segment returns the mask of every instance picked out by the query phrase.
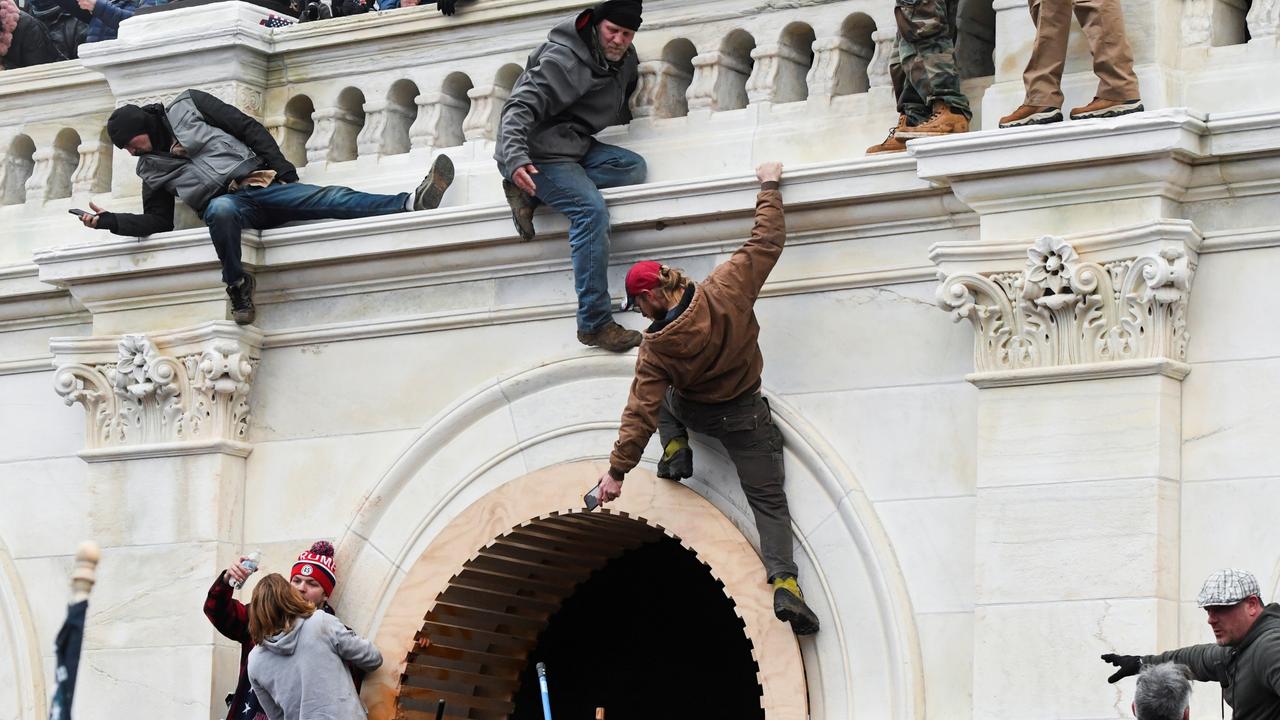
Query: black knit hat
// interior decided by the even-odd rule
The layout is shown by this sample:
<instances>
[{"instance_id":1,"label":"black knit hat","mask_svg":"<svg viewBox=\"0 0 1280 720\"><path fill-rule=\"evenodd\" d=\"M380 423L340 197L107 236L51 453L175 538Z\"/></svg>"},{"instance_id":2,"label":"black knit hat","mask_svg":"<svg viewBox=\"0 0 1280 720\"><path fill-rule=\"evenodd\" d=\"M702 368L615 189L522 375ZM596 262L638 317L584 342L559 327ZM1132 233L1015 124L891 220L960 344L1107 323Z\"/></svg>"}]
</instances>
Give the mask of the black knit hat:
<instances>
[{"instance_id":1,"label":"black knit hat","mask_svg":"<svg viewBox=\"0 0 1280 720\"><path fill-rule=\"evenodd\" d=\"M149 105L145 107L127 104L116 109L109 118L107 124L107 134L116 147L123 149L133 137L144 134L148 135L155 150L169 147L165 143L169 134L162 117L164 108L159 105Z\"/></svg>"},{"instance_id":2,"label":"black knit hat","mask_svg":"<svg viewBox=\"0 0 1280 720\"><path fill-rule=\"evenodd\" d=\"M642 0L606 0L595 7L592 12L592 20L597 23L608 20L624 28L634 31L638 31L642 21Z\"/></svg>"}]
</instances>

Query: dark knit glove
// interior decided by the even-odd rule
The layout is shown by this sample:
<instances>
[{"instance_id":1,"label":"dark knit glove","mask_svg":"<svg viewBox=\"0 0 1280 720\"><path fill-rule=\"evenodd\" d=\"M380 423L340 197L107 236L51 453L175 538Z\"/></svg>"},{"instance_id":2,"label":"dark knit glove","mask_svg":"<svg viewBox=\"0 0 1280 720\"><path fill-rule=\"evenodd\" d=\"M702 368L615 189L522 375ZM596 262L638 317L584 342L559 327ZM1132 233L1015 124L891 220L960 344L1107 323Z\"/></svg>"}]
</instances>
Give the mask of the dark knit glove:
<instances>
[{"instance_id":1,"label":"dark knit glove","mask_svg":"<svg viewBox=\"0 0 1280 720\"><path fill-rule=\"evenodd\" d=\"M1108 678L1108 683L1114 683L1123 678L1138 674L1142 663L1140 656L1124 655L1120 655L1108 653L1100 656L1102 660L1119 668L1115 673Z\"/></svg>"},{"instance_id":2,"label":"dark knit glove","mask_svg":"<svg viewBox=\"0 0 1280 720\"><path fill-rule=\"evenodd\" d=\"M118 225L116 217L114 213L105 211L98 214L97 218L96 229L108 230L114 232L118 229Z\"/></svg>"},{"instance_id":3,"label":"dark knit glove","mask_svg":"<svg viewBox=\"0 0 1280 720\"><path fill-rule=\"evenodd\" d=\"M447 16L451 16L455 14L456 0L438 0L437 3L438 8L441 13Z\"/></svg>"}]
</instances>

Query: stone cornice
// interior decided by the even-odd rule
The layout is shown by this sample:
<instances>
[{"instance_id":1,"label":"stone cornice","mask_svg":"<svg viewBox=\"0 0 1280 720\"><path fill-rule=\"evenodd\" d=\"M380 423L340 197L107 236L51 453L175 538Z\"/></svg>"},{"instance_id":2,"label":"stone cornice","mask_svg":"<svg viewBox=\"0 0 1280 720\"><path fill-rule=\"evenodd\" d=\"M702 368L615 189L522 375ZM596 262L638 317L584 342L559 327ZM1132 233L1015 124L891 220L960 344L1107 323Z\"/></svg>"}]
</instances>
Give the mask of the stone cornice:
<instances>
[{"instance_id":1,"label":"stone cornice","mask_svg":"<svg viewBox=\"0 0 1280 720\"><path fill-rule=\"evenodd\" d=\"M358 285L364 292L405 282L420 284L489 278L568 268L562 241L568 226L562 217L548 213L538 216L539 242L520 243L514 235L506 205L488 205L363 219L321 222L244 234L245 263L265 275L259 289L265 300L276 292L322 295ZM972 224L971 216L947 200L946 193L918 179L908 158L820 164L789 171L783 188L792 245L865 236L902 234ZM95 242L36 251L35 258L42 282L68 289L90 311L162 305L217 298L216 265L204 227L151 236L143 241L111 236ZM613 261L622 264L642 255L676 256L732 250L748 236L757 186L753 177L733 176L652 184L606 191L613 221ZM830 268L830 276L846 276L852 269ZM858 272L906 269L901 265L891 268L857 268ZM922 257L917 274L926 268Z\"/></svg>"}]
</instances>

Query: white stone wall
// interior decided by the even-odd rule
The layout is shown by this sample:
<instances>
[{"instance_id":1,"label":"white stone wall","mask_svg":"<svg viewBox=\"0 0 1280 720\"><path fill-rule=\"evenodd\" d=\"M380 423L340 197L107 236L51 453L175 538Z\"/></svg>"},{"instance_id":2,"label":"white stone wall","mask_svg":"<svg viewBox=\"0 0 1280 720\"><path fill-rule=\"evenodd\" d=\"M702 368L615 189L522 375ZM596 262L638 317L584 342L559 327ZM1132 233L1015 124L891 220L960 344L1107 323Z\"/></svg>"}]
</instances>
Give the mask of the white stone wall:
<instances>
[{"instance_id":1,"label":"white stone wall","mask_svg":"<svg viewBox=\"0 0 1280 720\"><path fill-rule=\"evenodd\" d=\"M1273 2L1125 4L1149 114L1118 120L917 141L904 156L862 157L894 121L884 57L893 29L891 4L858 0L776 4L656 1L636 42L645 68L631 123L601 135L647 156L651 183L610 191L615 293L630 261L656 256L702 277L748 235L756 162L783 160L790 244L758 303L766 389L783 429L802 583L825 628L800 644L812 718L1125 718L1134 681L1107 686L1099 652L1148 652L1209 639L1194 597L1208 571L1227 564L1254 570L1270 600L1280 588L1270 509L1273 333L1258 296L1280 259L1274 221L1280 105L1249 83L1279 68ZM215 718L235 680L238 649L211 629L199 611L207 585L238 552L259 548L274 571L319 537L338 544L342 618L397 652L366 694L378 718L390 716L382 690L393 686L418 566L452 522L498 488L559 464L606 457L616 430L633 360L583 349L573 337L573 298L563 219L541 212L532 244L514 237L492 160L495 112L528 50L583 2L483 0L451 19L424 7L269 32L256 25L263 11L235 2L143 16L126 22L119 41L85 49L84 60L0 76L0 649L0 719L45 716L72 552L83 538L103 544L77 696L77 718L115 717L121 707L154 717ZM101 145L104 119L118 102L160 102L186 86L203 87L264 120L310 181L385 192L411 187L436 153L448 153L460 171L439 212L246 232L244 260L259 274L259 324L247 332L231 327L205 231L188 212L177 231L141 240L92 233L64 213L91 200L121 212L141 206L131 157ZM992 75L965 80L983 129L1019 102L1030 27L1024 2L995 2L992 15L966 7L967 54L993 37ZM182 412L166 416L161 392L138 406L147 429L121 430L111 376L124 335L141 335L167 368ZM1116 288L1101 333L1060 331L1007 346L992 317L1031 328L1060 302L1109 305L1088 279L1096 266ZM697 442L699 477L688 484L755 543L753 523L724 456ZM1026 297L1028 249L1070 246L1076 285ZM1071 104L1092 94L1086 50L1076 37L1064 86ZM1194 715L1216 712L1217 688L1198 685ZM1130 267L1153 269L1122 285Z\"/></svg>"}]
</instances>

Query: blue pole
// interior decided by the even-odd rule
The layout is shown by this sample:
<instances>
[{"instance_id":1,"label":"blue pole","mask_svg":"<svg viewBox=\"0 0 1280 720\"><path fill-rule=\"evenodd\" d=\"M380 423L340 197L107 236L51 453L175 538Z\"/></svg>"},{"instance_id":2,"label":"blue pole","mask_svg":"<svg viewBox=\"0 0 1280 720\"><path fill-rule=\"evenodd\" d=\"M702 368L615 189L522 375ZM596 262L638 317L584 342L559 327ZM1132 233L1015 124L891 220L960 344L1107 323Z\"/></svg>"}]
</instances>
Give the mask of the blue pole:
<instances>
[{"instance_id":1,"label":"blue pole","mask_svg":"<svg viewBox=\"0 0 1280 720\"><path fill-rule=\"evenodd\" d=\"M544 720L552 720L547 679L546 674L546 665L542 662L537 662L536 667L541 695L544 716Z\"/></svg>"}]
</instances>

